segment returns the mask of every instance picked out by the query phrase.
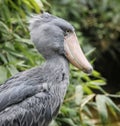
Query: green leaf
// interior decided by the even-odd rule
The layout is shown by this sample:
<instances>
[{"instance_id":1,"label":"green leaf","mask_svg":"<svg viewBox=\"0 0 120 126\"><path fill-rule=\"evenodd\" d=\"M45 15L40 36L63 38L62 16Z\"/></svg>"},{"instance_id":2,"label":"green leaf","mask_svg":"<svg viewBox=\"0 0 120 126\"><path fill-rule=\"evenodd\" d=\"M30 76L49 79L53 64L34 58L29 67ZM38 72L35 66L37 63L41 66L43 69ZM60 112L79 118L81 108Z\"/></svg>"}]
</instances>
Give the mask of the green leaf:
<instances>
[{"instance_id":1,"label":"green leaf","mask_svg":"<svg viewBox=\"0 0 120 126\"><path fill-rule=\"evenodd\" d=\"M7 51L6 55L7 53L7 58L10 63L12 63L16 62L17 59L9 53Z\"/></svg>"},{"instance_id":2,"label":"green leaf","mask_svg":"<svg viewBox=\"0 0 120 126\"><path fill-rule=\"evenodd\" d=\"M14 65L10 64L6 66L8 67L7 68L12 76L16 74L17 72L18 74L18 71Z\"/></svg>"},{"instance_id":3,"label":"green leaf","mask_svg":"<svg viewBox=\"0 0 120 126\"><path fill-rule=\"evenodd\" d=\"M41 6L38 6L42 4L36 4L39 3L35 0L29 0L31 4L34 8L37 13L40 13Z\"/></svg>"},{"instance_id":4,"label":"green leaf","mask_svg":"<svg viewBox=\"0 0 120 126\"><path fill-rule=\"evenodd\" d=\"M94 93L92 91L87 85L83 85L83 89L85 93L90 94Z\"/></svg>"},{"instance_id":5,"label":"green leaf","mask_svg":"<svg viewBox=\"0 0 120 126\"><path fill-rule=\"evenodd\" d=\"M89 95L84 98L83 99L81 103L81 111L85 105L91 100L95 97L95 94L90 94L92 95Z\"/></svg>"},{"instance_id":6,"label":"green leaf","mask_svg":"<svg viewBox=\"0 0 120 126\"><path fill-rule=\"evenodd\" d=\"M21 54L16 52L10 51L9 53L14 56L19 58L23 58L24 56Z\"/></svg>"},{"instance_id":7,"label":"green leaf","mask_svg":"<svg viewBox=\"0 0 120 126\"><path fill-rule=\"evenodd\" d=\"M52 121L49 126L59 126L55 120L52 120Z\"/></svg>"},{"instance_id":8,"label":"green leaf","mask_svg":"<svg viewBox=\"0 0 120 126\"><path fill-rule=\"evenodd\" d=\"M110 98L105 96L106 103L109 109L114 116L117 117L117 113L119 113L120 115L120 108L116 105L115 104Z\"/></svg>"},{"instance_id":9,"label":"green leaf","mask_svg":"<svg viewBox=\"0 0 120 126\"><path fill-rule=\"evenodd\" d=\"M98 85L100 85L101 86L106 84L107 83L103 80L99 79L97 80L93 80L89 82L89 84Z\"/></svg>"},{"instance_id":10,"label":"green leaf","mask_svg":"<svg viewBox=\"0 0 120 126\"><path fill-rule=\"evenodd\" d=\"M82 101L83 93L83 89L81 85L77 85L75 88L75 101L76 105L80 105L81 101Z\"/></svg>"},{"instance_id":11,"label":"green leaf","mask_svg":"<svg viewBox=\"0 0 120 126\"><path fill-rule=\"evenodd\" d=\"M106 104L106 97L103 95L97 95L96 97L96 101L97 107L101 120L102 123L104 124L108 122L108 114Z\"/></svg>"},{"instance_id":12,"label":"green leaf","mask_svg":"<svg viewBox=\"0 0 120 126\"><path fill-rule=\"evenodd\" d=\"M3 27L8 33L9 31L9 29L7 25L1 21L0 22L0 28L2 28Z\"/></svg>"},{"instance_id":13,"label":"green leaf","mask_svg":"<svg viewBox=\"0 0 120 126\"><path fill-rule=\"evenodd\" d=\"M30 0L21 0L24 1L22 2L26 4L24 5L28 5L26 6L32 9L33 9L33 7L29 1Z\"/></svg>"},{"instance_id":14,"label":"green leaf","mask_svg":"<svg viewBox=\"0 0 120 126\"><path fill-rule=\"evenodd\" d=\"M7 78L7 70L4 66L0 66L0 84L4 82Z\"/></svg>"},{"instance_id":15,"label":"green leaf","mask_svg":"<svg viewBox=\"0 0 120 126\"><path fill-rule=\"evenodd\" d=\"M101 75L98 71L94 70L93 69L92 75L95 77L100 77Z\"/></svg>"},{"instance_id":16,"label":"green leaf","mask_svg":"<svg viewBox=\"0 0 120 126\"><path fill-rule=\"evenodd\" d=\"M41 0L35 0L36 4L41 8L43 8L43 2L42 4Z\"/></svg>"},{"instance_id":17,"label":"green leaf","mask_svg":"<svg viewBox=\"0 0 120 126\"><path fill-rule=\"evenodd\" d=\"M16 38L15 41L25 43L30 45L34 45L33 44L30 40L30 39L18 38Z\"/></svg>"},{"instance_id":18,"label":"green leaf","mask_svg":"<svg viewBox=\"0 0 120 126\"><path fill-rule=\"evenodd\" d=\"M11 14L7 5L6 7L6 3L7 4L5 0L1 1L3 2L0 6L0 13L5 20L4 21L9 25L10 16Z\"/></svg>"},{"instance_id":19,"label":"green leaf","mask_svg":"<svg viewBox=\"0 0 120 126\"><path fill-rule=\"evenodd\" d=\"M64 114L64 116L70 115L69 116L71 117L76 116L76 111L75 110L65 106L62 106L61 109L62 114Z\"/></svg>"},{"instance_id":20,"label":"green leaf","mask_svg":"<svg viewBox=\"0 0 120 126\"><path fill-rule=\"evenodd\" d=\"M26 68L30 68L30 65L26 65L24 61L19 61L19 63L18 61L16 65L21 67L21 68L25 67Z\"/></svg>"},{"instance_id":21,"label":"green leaf","mask_svg":"<svg viewBox=\"0 0 120 126\"><path fill-rule=\"evenodd\" d=\"M1 61L5 62L3 63L6 64L7 64L7 60L3 54L1 52L0 57Z\"/></svg>"},{"instance_id":22,"label":"green leaf","mask_svg":"<svg viewBox=\"0 0 120 126\"><path fill-rule=\"evenodd\" d=\"M18 11L21 16L24 17L25 17L25 13L24 12L21 8L16 5L16 3L11 0L9 0L10 5L11 3L12 8L13 8L17 11Z\"/></svg>"},{"instance_id":23,"label":"green leaf","mask_svg":"<svg viewBox=\"0 0 120 126\"><path fill-rule=\"evenodd\" d=\"M95 53L96 48L93 48L90 50L85 54L86 56L87 57L93 53L94 51Z\"/></svg>"},{"instance_id":24,"label":"green leaf","mask_svg":"<svg viewBox=\"0 0 120 126\"><path fill-rule=\"evenodd\" d=\"M90 107L84 106L83 111L90 117L92 117L92 113L89 108Z\"/></svg>"},{"instance_id":25,"label":"green leaf","mask_svg":"<svg viewBox=\"0 0 120 126\"><path fill-rule=\"evenodd\" d=\"M64 119L60 119L68 125L71 126L78 126L76 125L75 124L72 119L68 118L62 118Z\"/></svg>"}]
</instances>

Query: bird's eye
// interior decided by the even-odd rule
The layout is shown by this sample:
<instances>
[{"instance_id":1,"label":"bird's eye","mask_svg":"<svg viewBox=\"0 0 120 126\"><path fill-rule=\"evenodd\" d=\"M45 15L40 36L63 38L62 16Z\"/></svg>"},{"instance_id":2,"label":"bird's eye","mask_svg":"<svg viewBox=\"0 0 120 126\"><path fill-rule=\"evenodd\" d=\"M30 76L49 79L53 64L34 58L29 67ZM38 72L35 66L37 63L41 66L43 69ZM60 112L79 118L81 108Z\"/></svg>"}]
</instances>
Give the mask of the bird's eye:
<instances>
[{"instance_id":1,"label":"bird's eye","mask_svg":"<svg viewBox=\"0 0 120 126\"><path fill-rule=\"evenodd\" d=\"M69 35L71 31L70 30L66 30L64 36L68 36Z\"/></svg>"}]
</instances>

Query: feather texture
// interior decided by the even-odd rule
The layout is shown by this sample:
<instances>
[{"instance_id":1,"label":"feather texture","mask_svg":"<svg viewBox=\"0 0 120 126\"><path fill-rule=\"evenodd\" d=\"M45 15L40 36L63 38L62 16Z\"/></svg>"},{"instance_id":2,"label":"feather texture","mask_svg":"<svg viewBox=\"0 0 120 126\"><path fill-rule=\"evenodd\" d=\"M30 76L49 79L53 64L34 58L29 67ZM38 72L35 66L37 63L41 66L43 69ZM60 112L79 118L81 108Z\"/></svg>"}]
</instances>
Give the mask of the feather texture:
<instances>
[{"instance_id":1,"label":"feather texture","mask_svg":"<svg viewBox=\"0 0 120 126\"><path fill-rule=\"evenodd\" d=\"M68 76L68 63L63 57L58 59L56 58L52 59L51 61L47 61L42 67L38 67L19 73L11 78L4 84L0 87L0 126L47 126L50 122L57 114L61 104L63 102L64 96L65 95L68 84L69 77Z\"/></svg>"}]
</instances>

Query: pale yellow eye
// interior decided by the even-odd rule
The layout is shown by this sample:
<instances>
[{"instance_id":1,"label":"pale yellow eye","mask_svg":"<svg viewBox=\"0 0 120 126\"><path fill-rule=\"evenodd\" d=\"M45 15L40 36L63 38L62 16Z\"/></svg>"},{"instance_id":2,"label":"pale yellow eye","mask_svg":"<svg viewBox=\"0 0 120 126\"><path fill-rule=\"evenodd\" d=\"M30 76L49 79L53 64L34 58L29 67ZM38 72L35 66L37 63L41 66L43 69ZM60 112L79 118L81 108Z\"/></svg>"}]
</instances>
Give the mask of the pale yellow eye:
<instances>
[{"instance_id":1,"label":"pale yellow eye","mask_svg":"<svg viewBox=\"0 0 120 126\"><path fill-rule=\"evenodd\" d=\"M67 36L72 32L70 30L66 30L65 32L65 36Z\"/></svg>"}]
</instances>

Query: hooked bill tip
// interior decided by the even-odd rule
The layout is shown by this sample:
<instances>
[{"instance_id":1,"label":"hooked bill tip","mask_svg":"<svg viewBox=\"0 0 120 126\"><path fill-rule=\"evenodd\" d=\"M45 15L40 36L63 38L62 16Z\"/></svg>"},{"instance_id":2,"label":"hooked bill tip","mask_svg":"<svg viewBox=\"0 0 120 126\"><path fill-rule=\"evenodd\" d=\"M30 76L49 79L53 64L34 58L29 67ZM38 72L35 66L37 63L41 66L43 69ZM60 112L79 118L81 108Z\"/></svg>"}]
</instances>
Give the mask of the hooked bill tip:
<instances>
[{"instance_id":1,"label":"hooked bill tip","mask_svg":"<svg viewBox=\"0 0 120 126\"><path fill-rule=\"evenodd\" d=\"M93 69L92 65L90 68L82 70L84 71L82 72L84 72L90 75L92 73Z\"/></svg>"}]
</instances>

